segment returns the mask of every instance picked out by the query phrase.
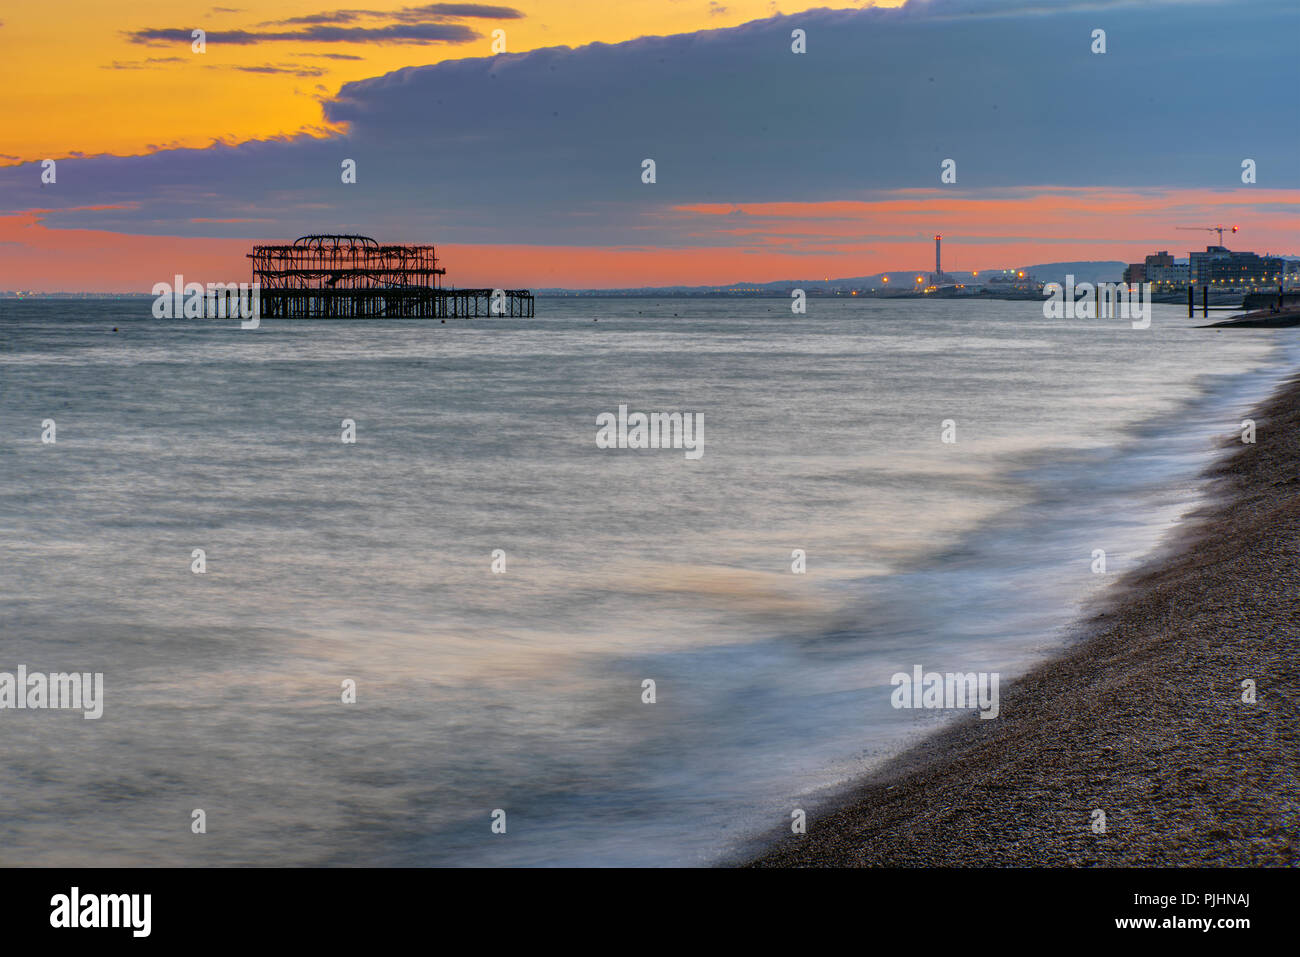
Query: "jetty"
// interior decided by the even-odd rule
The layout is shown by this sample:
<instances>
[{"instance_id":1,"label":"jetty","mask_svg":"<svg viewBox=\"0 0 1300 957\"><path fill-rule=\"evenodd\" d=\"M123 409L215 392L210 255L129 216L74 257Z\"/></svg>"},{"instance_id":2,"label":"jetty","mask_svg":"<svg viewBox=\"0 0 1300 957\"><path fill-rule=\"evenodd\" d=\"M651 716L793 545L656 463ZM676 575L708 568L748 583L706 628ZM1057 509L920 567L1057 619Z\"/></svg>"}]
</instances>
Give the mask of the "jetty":
<instances>
[{"instance_id":1,"label":"jetty","mask_svg":"<svg viewBox=\"0 0 1300 957\"><path fill-rule=\"evenodd\" d=\"M432 319L494 317L533 318L535 296L528 290L496 288L445 288L441 282L447 271L439 265L434 245L381 245L371 237L347 234L311 234L286 245L255 245L247 258L252 259L253 281L259 285L260 315L267 318L344 319L383 318L423 318Z\"/></svg>"},{"instance_id":2,"label":"jetty","mask_svg":"<svg viewBox=\"0 0 1300 957\"><path fill-rule=\"evenodd\" d=\"M1199 328L1286 328L1300 326L1300 291L1285 291L1280 287L1277 293L1251 293L1246 295L1240 307L1233 307L1235 311L1243 309L1248 311L1231 318L1203 326ZM1191 298L1189 293L1189 318L1191 315Z\"/></svg>"}]
</instances>

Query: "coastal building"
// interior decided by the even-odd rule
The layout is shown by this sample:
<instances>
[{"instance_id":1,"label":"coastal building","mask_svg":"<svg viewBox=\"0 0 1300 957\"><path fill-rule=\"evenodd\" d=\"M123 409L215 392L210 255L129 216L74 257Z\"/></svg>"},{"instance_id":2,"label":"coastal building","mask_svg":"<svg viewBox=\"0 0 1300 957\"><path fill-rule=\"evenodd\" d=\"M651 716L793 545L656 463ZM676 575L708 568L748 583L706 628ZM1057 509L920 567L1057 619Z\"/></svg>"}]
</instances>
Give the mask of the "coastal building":
<instances>
[{"instance_id":1,"label":"coastal building","mask_svg":"<svg viewBox=\"0 0 1300 957\"><path fill-rule=\"evenodd\" d=\"M1153 283L1157 287L1168 289L1187 286L1190 280L1190 261L1179 262L1167 251L1163 250L1145 258L1145 281Z\"/></svg>"},{"instance_id":2,"label":"coastal building","mask_svg":"<svg viewBox=\"0 0 1300 957\"><path fill-rule=\"evenodd\" d=\"M1300 286L1300 259L1289 259L1284 261L1284 281L1286 288L1293 289Z\"/></svg>"},{"instance_id":3,"label":"coastal building","mask_svg":"<svg viewBox=\"0 0 1300 957\"><path fill-rule=\"evenodd\" d=\"M1146 266L1146 280L1160 286L1181 287L1187 286L1190 280L1190 262L1174 263L1164 266Z\"/></svg>"},{"instance_id":4,"label":"coastal building","mask_svg":"<svg viewBox=\"0 0 1300 957\"><path fill-rule=\"evenodd\" d=\"M1245 290L1275 286L1283 280L1285 262L1279 257L1262 257L1253 252L1230 250L1222 246L1207 246L1205 252L1190 252L1190 281L1200 285L1205 285L1233 290Z\"/></svg>"},{"instance_id":5,"label":"coastal building","mask_svg":"<svg viewBox=\"0 0 1300 957\"><path fill-rule=\"evenodd\" d=\"M1123 273L1124 283L1134 283L1149 282L1164 290L1184 287L1190 282L1190 261L1179 262L1165 249L1154 254L1146 256L1143 263L1130 264Z\"/></svg>"}]
</instances>

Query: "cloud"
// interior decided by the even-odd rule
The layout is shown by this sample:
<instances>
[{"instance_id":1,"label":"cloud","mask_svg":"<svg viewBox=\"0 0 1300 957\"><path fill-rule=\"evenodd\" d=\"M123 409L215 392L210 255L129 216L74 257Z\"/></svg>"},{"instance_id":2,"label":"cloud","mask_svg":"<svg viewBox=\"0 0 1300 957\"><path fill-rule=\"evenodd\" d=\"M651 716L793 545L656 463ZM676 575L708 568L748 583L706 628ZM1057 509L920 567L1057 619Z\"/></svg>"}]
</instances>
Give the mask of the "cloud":
<instances>
[{"instance_id":1,"label":"cloud","mask_svg":"<svg viewBox=\"0 0 1300 957\"><path fill-rule=\"evenodd\" d=\"M457 17L479 17L493 19L515 19L524 18L525 14L516 9L503 6L484 5L471 3L437 3L409 9L413 11Z\"/></svg>"},{"instance_id":2,"label":"cloud","mask_svg":"<svg viewBox=\"0 0 1300 957\"><path fill-rule=\"evenodd\" d=\"M377 19L402 23L416 23L432 20L473 18L494 19L521 19L526 15L515 8L471 3L438 3L414 7L406 7L391 11L343 9L264 22L258 26L273 26L352 23L364 19Z\"/></svg>"},{"instance_id":3,"label":"cloud","mask_svg":"<svg viewBox=\"0 0 1300 957\"><path fill-rule=\"evenodd\" d=\"M244 30L210 31L205 39L208 45L249 45L266 42L282 42L409 44L416 43L438 43L461 44L481 38L481 34L464 25L452 23L411 23L369 28L353 27L317 26L302 30L284 31L254 31ZM132 43L151 45L178 43L191 44L192 30L188 28L151 28L125 32Z\"/></svg>"},{"instance_id":4,"label":"cloud","mask_svg":"<svg viewBox=\"0 0 1300 957\"><path fill-rule=\"evenodd\" d=\"M108 66L101 66L100 69L125 70L133 70L148 69L157 64L166 64L184 62L188 62L186 57L151 57L141 61L114 61Z\"/></svg>"},{"instance_id":5,"label":"cloud","mask_svg":"<svg viewBox=\"0 0 1300 957\"><path fill-rule=\"evenodd\" d=\"M126 157L89 157L60 170L58 189L40 190L31 165L0 169L0 195L11 210L50 204L88 205L139 199L137 210L50 213L46 224L149 234L235 236L241 227L206 220L273 217L279 237L332 230L461 243L525 243L702 247L734 239L735 222L699 211L713 204L823 203L841 201L881 204L897 221L852 227L892 235L920 230L924 219L888 204L912 190L939 190L927 215L983 197L1032 195L1070 220L1069 191L1103 186L1128 194L1217 189L1247 210L1270 190L1300 188L1300 127L1280 120L1274 96L1259 95L1295 70L1291 38L1300 33L1300 9L1288 1L1106 6L1109 53L1090 53L1095 8L1019 16L955 16L962 11L1007 11L1014 4L951 0L901 9L819 10L700 33L442 62L347 84L323 103L325 127L344 131ZM1240 184L1240 162L1245 156L1258 161L1259 187ZM792 54L789 35L796 26L807 31L808 53ZM957 184L940 184L941 162L956 160ZM357 161L357 184L341 184L340 163ZM656 161L657 183L642 183L642 160ZM769 215L762 225L782 236Z\"/></svg>"},{"instance_id":6,"label":"cloud","mask_svg":"<svg viewBox=\"0 0 1300 957\"><path fill-rule=\"evenodd\" d=\"M325 75L328 71L323 68L290 63L253 65L220 64L202 63L203 68L218 70L232 70L251 73L272 75L276 74L291 75L304 78L317 78ZM142 61L113 61L111 65L99 67L103 69L120 70L139 70L150 69L162 64L192 63L193 59L189 57L152 57ZM348 59L361 59L358 57L344 57ZM329 56L322 53L315 56Z\"/></svg>"},{"instance_id":7,"label":"cloud","mask_svg":"<svg viewBox=\"0 0 1300 957\"><path fill-rule=\"evenodd\" d=\"M327 71L323 68L294 65L266 65L231 65L227 67L219 67L215 66L212 68L226 68L244 72L263 74L281 74L292 75L305 78L322 77Z\"/></svg>"},{"instance_id":8,"label":"cloud","mask_svg":"<svg viewBox=\"0 0 1300 957\"><path fill-rule=\"evenodd\" d=\"M995 17L1037 15L1053 15L1075 12L1095 12L1140 7L1186 7L1198 4L1213 5L1223 4L1225 0L909 0L903 6L880 11L886 16L907 19L940 19L954 17Z\"/></svg>"}]
</instances>

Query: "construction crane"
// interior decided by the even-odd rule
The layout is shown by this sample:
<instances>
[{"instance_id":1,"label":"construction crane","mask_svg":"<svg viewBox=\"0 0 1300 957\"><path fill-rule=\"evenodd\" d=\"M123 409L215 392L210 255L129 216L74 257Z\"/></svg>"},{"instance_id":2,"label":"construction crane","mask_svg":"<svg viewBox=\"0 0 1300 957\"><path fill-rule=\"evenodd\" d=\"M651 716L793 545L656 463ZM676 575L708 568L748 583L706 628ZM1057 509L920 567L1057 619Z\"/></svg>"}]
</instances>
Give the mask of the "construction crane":
<instances>
[{"instance_id":1,"label":"construction crane","mask_svg":"<svg viewBox=\"0 0 1300 957\"><path fill-rule=\"evenodd\" d=\"M1206 227L1175 227L1179 230L1190 231L1217 231L1219 239L1219 246L1223 246L1223 234L1225 230L1230 230L1234 235L1239 231L1239 227L1235 225L1228 227L1220 225Z\"/></svg>"}]
</instances>

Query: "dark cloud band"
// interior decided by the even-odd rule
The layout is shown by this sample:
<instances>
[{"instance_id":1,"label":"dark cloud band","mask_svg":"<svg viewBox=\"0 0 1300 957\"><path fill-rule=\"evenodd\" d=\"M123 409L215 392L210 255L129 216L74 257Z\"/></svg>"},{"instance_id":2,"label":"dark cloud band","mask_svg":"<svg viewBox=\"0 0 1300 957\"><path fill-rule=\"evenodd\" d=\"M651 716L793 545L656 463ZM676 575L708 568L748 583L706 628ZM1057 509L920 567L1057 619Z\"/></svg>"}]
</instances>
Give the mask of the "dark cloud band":
<instances>
[{"instance_id":1,"label":"dark cloud band","mask_svg":"<svg viewBox=\"0 0 1300 957\"><path fill-rule=\"evenodd\" d=\"M211 45L231 45L244 46L267 42L357 43L400 44L429 43L463 44L481 38L481 34L466 25L453 23L414 23L372 27L316 26L301 30L281 31L222 30L207 32L207 43ZM171 43L191 44L192 30L181 28L150 28L126 33L131 42L152 45Z\"/></svg>"}]
</instances>

